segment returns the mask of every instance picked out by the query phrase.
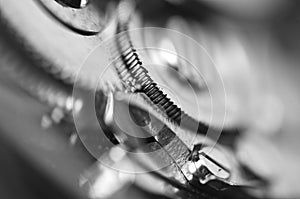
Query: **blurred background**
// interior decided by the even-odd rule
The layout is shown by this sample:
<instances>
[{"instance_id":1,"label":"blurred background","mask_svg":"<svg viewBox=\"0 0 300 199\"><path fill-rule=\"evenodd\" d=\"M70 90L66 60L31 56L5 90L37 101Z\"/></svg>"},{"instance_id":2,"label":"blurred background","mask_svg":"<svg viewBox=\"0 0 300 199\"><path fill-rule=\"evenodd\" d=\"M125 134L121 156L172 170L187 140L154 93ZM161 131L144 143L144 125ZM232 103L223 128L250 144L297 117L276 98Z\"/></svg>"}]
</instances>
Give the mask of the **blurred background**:
<instances>
[{"instance_id":1,"label":"blurred background","mask_svg":"<svg viewBox=\"0 0 300 199\"><path fill-rule=\"evenodd\" d=\"M80 141L69 117L73 110L69 104L71 98L74 76L90 51L111 34L110 28L115 22L117 1L80 1L66 0L56 1L30 0L21 2L16 0L6 1L0 0L0 152L1 156L0 173L0 198L101 198L103 193L91 194L90 189L93 184L86 183L83 176L87 173L97 179L101 169L95 169L96 160L89 153ZM300 158L299 154L300 100L299 76L300 48L300 5L298 1L268 0L241 1L235 0L186 0L145 1L135 1L137 5L134 17L134 27L160 27L175 30L190 37L203 46L214 61L224 84L227 100L226 109L227 115L225 125L244 129L236 144L237 155L243 163L272 183L266 192L269 198L298 198L300 194L299 176ZM95 188L108 187L104 198L166 198L164 189L154 185L152 181L121 180L108 175L102 183ZM169 35L145 35L147 39L160 44L165 48L180 52L203 72L209 84L213 86L215 77L205 59L198 55L196 50L182 42L170 39L171 47L162 41ZM88 90L95 78L92 70L78 78L83 82L82 90ZM178 71L201 86L203 82L191 75L192 71L184 70L184 65ZM89 142L97 142L87 133L85 139ZM92 131L92 127L87 126L87 132ZM211 102L203 100L203 106Z\"/></svg>"}]
</instances>

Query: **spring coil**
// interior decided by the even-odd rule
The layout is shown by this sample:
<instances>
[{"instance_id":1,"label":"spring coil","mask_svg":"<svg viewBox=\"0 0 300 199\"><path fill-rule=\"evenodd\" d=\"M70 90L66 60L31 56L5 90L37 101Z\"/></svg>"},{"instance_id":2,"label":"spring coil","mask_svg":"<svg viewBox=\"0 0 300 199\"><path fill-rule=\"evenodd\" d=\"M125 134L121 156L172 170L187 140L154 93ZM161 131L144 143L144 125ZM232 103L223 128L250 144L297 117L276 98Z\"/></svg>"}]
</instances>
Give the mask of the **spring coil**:
<instances>
[{"instance_id":1,"label":"spring coil","mask_svg":"<svg viewBox=\"0 0 300 199\"><path fill-rule=\"evenodd\" d=\"M163 111L164 111L170 120L177 124L181 124L181 126L193 126L197 125L197 133L204 135L206 135L209 128L214 132L218 131L219 128L211 127L207 124L200 121L196 121L183 111L169 98L167 96L152 79L149 75L147 69L143 65L131 41L130 36L127 30L127 24L123 25L119 23L117 27L116 38L116 45L118 53L120 56L121 61L115 63L115 67L120 78L126 86L129 86L135 92L139 92L143 93L157 106ZM235 128L223 128L220 133L224 135L223 137L230 135L230 140L234 140L239 134L239 129ZM225 137L223 141L221 135L220 142L223 142L227 145L231 146L232 142L228 141L228 144Z\"/></svg>"},{"instance_id":2,"label":"spring coil","mask_svg":"<svg viewBox=\"0 0 300 199\"><path fill-rule=\"evenodd\" d=\"M116 43L117 49L120 55L121 62L115 64L115 67L119 76L124 83L132 88L134 92L141 92L145 94L154 104L162 109L166 114L170 120L178 124L180 123L182 117L186 115L171 99L167 97L149 75L147 70L143 65L131 41L129 34L127 30L127 24L124 25L118 24L116 35Z\"/></svg>"}]
</instances>

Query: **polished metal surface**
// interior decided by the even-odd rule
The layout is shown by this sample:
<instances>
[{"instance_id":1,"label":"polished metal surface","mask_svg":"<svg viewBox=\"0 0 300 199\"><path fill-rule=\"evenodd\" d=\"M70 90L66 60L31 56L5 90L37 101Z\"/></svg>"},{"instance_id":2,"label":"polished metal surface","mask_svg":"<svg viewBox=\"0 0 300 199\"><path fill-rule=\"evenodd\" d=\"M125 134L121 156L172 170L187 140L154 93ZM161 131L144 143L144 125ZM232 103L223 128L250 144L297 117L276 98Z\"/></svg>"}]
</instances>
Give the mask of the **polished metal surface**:
<instances>
[{"instance_id":1,"label":"polished metal surface","mask_svg":"<svg viewBox=\"0 0 300 199\"><path fill-rule=\"evenodd\" d=\"M286 31L276 27L295 27L281 18L297 18L290 4L275 0L273 8L268 1L241 4L234 0L221 4L237 5L231 7L223 6L216 0L211 2L193 1L153 1L115 0L111 1L83 0L0 0L0 139L0 153L3 160L0 169L1 181L0 198L87 198L91 199L108 198L164 198L192 199L205 198L210 199L237 198L297 198L300 189L297 188L299 160L295 133L298 129L297 86L299 70L293 65L298 65L299 60L295 58L296 50L284 51L280 30L289 35ZM288 41L291 47L297 42ZM257 9L257 15L250 14Z\"/></svg>"},{"instance_id":2,"label":"polished metal surface","mask_svg":"<svg viewBox=\"0 0 300 199\"><path fill-rule=\"evenodd\" d=\"M91 2L83 1L59 1L37 0L46 11L63 24L72 30L80 34L87 35L93 35L97 34L105 29L105 28L109 23L111 19L113 10L113 4L116 4L118 2L110 1L89 1Z\"/></svg>"}]
</instances>

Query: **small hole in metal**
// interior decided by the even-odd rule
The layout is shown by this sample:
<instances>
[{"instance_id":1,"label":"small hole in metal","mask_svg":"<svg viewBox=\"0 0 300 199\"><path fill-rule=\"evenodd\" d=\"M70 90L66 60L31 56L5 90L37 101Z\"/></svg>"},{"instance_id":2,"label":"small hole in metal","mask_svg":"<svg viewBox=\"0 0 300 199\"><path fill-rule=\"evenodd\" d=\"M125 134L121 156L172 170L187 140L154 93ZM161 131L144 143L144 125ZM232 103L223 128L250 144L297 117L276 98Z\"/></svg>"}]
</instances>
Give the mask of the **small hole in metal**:
<instances>
[{"instance_id":1,"label":"small hole in metal","mask_svg":"<svg viewBox=\"0 0 300 199\"><path fill-rule=\"evenodd\" d=\"M83 8L87 6L89 2L89 0L54 0L57 2L62 5L66 7L70 7L72 8L79 9Z\"/></svg>"}]
</instances>

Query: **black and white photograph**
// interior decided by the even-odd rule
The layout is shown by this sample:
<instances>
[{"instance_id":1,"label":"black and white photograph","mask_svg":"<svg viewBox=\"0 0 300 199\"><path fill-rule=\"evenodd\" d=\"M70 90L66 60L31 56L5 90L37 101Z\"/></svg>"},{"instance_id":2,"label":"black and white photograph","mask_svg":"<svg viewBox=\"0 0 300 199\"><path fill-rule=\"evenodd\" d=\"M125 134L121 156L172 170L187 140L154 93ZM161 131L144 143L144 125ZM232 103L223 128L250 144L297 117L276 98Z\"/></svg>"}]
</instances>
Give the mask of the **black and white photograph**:
<instances>
[{"instance_id":1,"label":"black and white photograph","mask_svg":"<svg viewBox=\"0 0 300 199\"><path fill-rule=\"evenodd\" d=\"M300 2L296 0L0 0L0 199L7 199L266 199L300 199L300 79Z\"/></svg>"}]
</instances>

